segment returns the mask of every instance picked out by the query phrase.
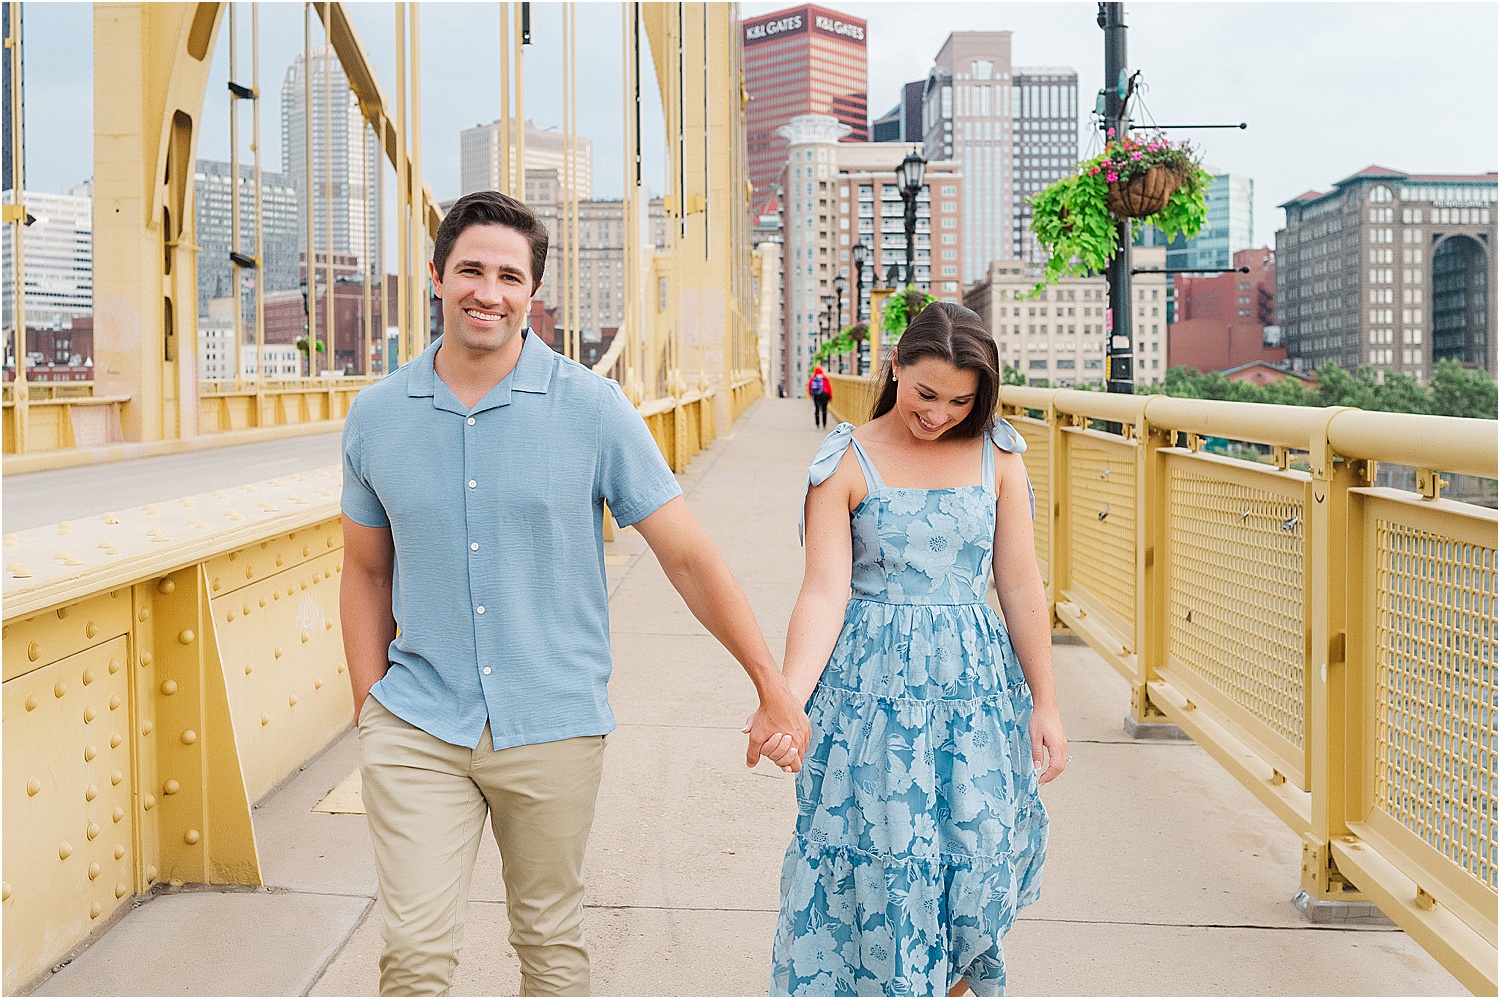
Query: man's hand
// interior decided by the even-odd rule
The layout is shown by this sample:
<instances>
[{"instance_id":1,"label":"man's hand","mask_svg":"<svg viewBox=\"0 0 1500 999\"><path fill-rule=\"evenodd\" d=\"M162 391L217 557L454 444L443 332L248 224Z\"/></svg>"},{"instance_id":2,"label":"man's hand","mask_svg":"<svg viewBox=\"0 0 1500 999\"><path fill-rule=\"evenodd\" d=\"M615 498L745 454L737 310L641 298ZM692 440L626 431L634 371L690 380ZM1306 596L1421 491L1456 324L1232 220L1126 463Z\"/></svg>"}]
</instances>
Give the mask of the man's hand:
<instances>
[{"instance_id":1,"label":"man's hand","mask_svg":"<svg viewBox=\"0 0 1500 999\"><path fill-rule=\"evenodd\" d=\"M778 679L777 684L762 695L760 707L748 718L743 731L748 735L746 762L747 767L754 767L763 754L786 772L799 772L810 741L810 725L806 714L792 696L784 681Z\"/></svg>"}]
</instances>

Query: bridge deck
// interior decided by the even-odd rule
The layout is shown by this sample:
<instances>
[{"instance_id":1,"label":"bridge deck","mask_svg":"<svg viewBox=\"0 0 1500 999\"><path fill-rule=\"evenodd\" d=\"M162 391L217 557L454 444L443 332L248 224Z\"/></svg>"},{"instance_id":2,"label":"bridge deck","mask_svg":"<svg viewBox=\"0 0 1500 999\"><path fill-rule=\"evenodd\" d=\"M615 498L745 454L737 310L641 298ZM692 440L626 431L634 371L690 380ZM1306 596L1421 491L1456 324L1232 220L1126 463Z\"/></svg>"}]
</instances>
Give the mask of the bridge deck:
<instances>
[{"instance_id":1,"label":"bridge deck","mask_svg":"<svg viewBox=\"0 0 1500 999\"><path fill-rule=\"evenodd\" d=\"M1061 696L1075 759L1067 776L1045 792L1054 827L1042 902L1025 911L1007 942L1012 994L1275 995L1279 994L1454 995L1462 987L1400 930L1312 928L1293 908L1301 853L1295 837L1201 750L1190 743L1131 742L1122 732L1127 687L1084 645L1054 645ZM781 857L795 812L791 779L770 768L744 769L739 728L753 701L741 671L688 614L635 532L625 530L609 547L616 674L611 688L620 726L608 743L606 771L588 861L587 925L599 994L755 995L765 993ZM36 991L39 995L254 994L370 995L375 991L380 933L371 910L375 884L365 826L348 783L359 753L353 733L343 736L255 809L255 827L268 890L164 894L146 900ZM681 477L690 502L740 578L778 656L802 571L794 524L804 469L818 442L806 403L764 400ZM498 853L487 839L473 882L470 919L454 992L461 995L514 994L519 980L506 929ZM15 494L7 481L7 516ZM321 453L308 466L331 464Z\"/></svg>"}]
</instances>

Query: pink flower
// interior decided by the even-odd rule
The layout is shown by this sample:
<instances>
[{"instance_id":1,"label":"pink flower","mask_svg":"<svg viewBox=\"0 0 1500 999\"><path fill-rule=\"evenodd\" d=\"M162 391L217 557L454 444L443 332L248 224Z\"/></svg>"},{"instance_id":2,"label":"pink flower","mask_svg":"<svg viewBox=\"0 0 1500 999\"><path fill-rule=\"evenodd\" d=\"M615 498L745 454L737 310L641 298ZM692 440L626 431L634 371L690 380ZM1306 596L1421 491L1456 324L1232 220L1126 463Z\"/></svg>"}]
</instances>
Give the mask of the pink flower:
<instances>
[{"instance_id":1,"label":"pink flower","mask_svg":"<svg viewBox=\"0 0 1500 999\"><path fill-rule=\"evenodd\" d=\"M1109 182L1114 182L1118 181L1118 173L1111 172L1106 175L1106 180Z\"/></svg>"},{"instance_id":2,"label":"pink flower","mask_svg":"<svg viewBox=\"0 0 1500 999\"><path fill-rule=\"evenodd\" d=\"M1107 168L1113 165L1111 160L1106 159L1101 161L1100 166Z\"/></svg>"},{"instance_id":3,"label":"pink flower","mask_svg":"<svg viewBox=\"0 0 1500 999\"><path fill-rule=\"evenodd\" d=\"M1112 137L1116 134L1114 128L1110 128L1107 132L1107 136Z\"/></svg>"},{"instance_id":4,"label":"pink flower","mask_svg":"<svg viewBox=\"0 0 1500 999\"><path fill-rule=\"evenodd\" d=\"M1133 153L1132 154L1132 160L1140 160L1143 154L1138 151Z\"/></svg>"},{"instance_id":5,"label":"pink flower","mask_svg":"<svg viewBox=\"0 0 1500 999\"><path fill-rule=\"evenodd\" d=\"M1100 168L1098 166L1094 166L1088 171L1090 175L1096 175L1100 172Z\"/></svg>"}]
</instances>

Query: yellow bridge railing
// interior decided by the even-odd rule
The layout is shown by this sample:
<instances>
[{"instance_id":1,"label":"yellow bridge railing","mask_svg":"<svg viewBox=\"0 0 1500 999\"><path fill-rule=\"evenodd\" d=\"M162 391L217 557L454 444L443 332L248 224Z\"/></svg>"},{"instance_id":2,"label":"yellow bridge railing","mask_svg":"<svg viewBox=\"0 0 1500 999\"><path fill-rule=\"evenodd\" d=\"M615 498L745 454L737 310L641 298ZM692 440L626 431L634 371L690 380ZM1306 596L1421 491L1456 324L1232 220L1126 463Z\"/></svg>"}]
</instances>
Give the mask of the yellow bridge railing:
<instances>
[{"instance_id":1,"label":"yellow bridge railing","mask_svg":"<svg viewBox=\"0 0 1500 999\"><path fill-rule=\"evenodd\" d=\"M253 382L209 381L200 383L198 395L199 432L204 434L325 422L332 429L344 418L359 390L379 379L370 375L333 378L308 378L268 381L259 389Z\"/></svg>"},{"instance_id":2,"label":"yellow bridge railing","mask_svg":"<svg viewBox=\"0 0 1500 999\"><path fill-rule=\"evenodd\" d=\"M1083 638L1132 685L1131 728L1173 722L1205 748L1299 836L1304 848L1302 887L1312 905L1331 900L1372 900L1474 993L1496 994L1497 888L1497 511L1441 498L1441 471L1495 478L1498 424L1480 420L1006 387L1000 407L1030 445L1024 457L1037 494L1036 545L1056 620ZM869 380L834 375L834 413L857 424L867 418L873 390ZM1207 436L1249 442L1269 449L1267 463L1227 457L1203 449ZM1417 467L1417 493L1373 486L1378 462Z\"/></svg>"}]
</instances>

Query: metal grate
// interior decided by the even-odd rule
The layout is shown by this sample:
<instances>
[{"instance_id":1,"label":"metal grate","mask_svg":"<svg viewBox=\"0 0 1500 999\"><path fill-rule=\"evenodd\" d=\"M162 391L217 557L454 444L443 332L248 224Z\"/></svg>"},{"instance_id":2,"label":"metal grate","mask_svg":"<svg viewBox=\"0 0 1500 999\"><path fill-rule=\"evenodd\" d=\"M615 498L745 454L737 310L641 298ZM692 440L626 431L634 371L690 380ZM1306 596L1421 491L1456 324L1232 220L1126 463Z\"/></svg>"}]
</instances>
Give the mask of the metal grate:
<instances>
[{"instance_id":1,"label":"metal grate","mask_svg":"<svg viewBox=\"0 0 1500 999\"><path fill-rule=\"evenodd\" d=\"M1258 488L1237 479L1215 477L1177 466L1170 472L1169 493L1171 525L1169 580L1171 600L1168 653L1301 753L1305 738L1304 595L1304 524L1302 502L1283 492ZM1303 769L1301 758L1287 760L1298 773ZM1303 487L1300 481L1293 484L1299 495Z\"/></svg>"},{"instance_id":2,"label":"metal grate","mask_svg":"<svg viewBox=\"0 0 1500 999\"><path fill-rule=\"evenodd\" d=\"M1375 805L1493 890L1497 887L1496 701L1497 697L1495 611L1496 549L1458 541L1388 520L1377 519L1375 567L1376 606Z\"/></svg>"},{"instance_id":3,"label":"metal grate","mask_svg":"<svg viewBox=\"0 0 1500 999\"><path fill-rule=\"evenodd\" d=\"M1017 420L1013 423L1027 443L1027 450L1022 456L1033 488L1036 507L1036 515L1033 522L1036 556L1042 568L1044 580L1050 582L1052 501L1049 464L1051 443L1050 427Z\"/></svg>"},{"instance_id":4,"label":"metal grate","mask_svg":"<svg viewBox=\"0 0 1500 999\"><path fill-rule=\"evenodd\" d=\"M1072 583L1123 617L1128 630L1122 640L1132 645L1136 591L1135 454L1133 445L1106 443L1075 436L1069 445L1071 502L1070 530L1072 547L1070 559Z\"/></svg>"}]
</instances>

